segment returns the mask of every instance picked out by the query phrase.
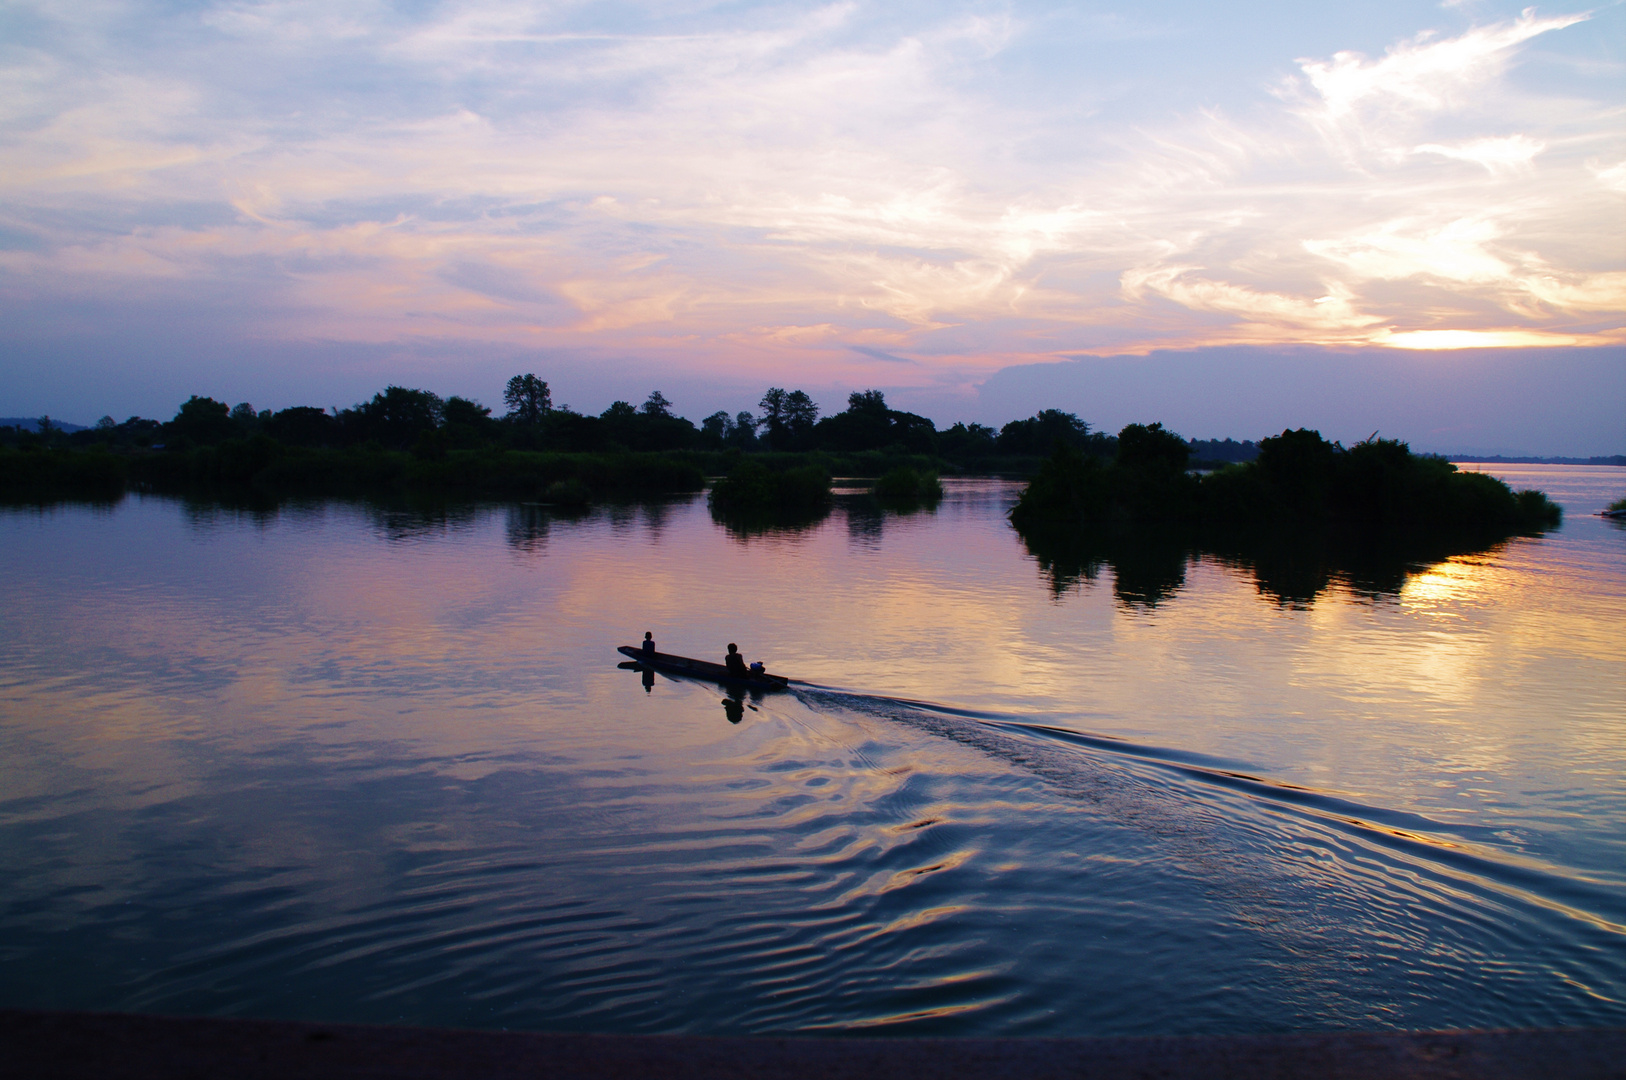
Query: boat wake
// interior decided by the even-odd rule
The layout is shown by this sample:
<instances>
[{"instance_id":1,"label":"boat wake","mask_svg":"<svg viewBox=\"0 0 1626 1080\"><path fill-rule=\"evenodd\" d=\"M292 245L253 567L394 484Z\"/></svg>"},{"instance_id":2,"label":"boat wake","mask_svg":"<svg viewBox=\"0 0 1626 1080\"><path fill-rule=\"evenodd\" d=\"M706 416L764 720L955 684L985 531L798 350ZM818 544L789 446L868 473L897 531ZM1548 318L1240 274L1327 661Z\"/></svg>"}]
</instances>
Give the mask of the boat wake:
<instances>
[{"instance_id":1,"label":"boat wake","mask_svg":"<svg viewBox=\"0 0 1626 1080\"><path fill-rule=\"evenodd\" d=\"M1626 1017L1619 989L1626 983L1626 880L1545 861L1506 844L1504 823L1444 821L1418 812L1383 806L1348 794L1276 780L1240 763L1070 727L1062 718L1018 716L806 684L792 688L809 707L868 715L975 748L1043 781L1062 797L1087 802L1098 812L1146 834L1175 858L1248 906L1277 932L1298 939L1292 947L1322 952L1337 938L1352 956L1370 958L1373 945L1399 943L1440 956L1500 955L1516 966L1531 964L1524 943L1542 941L1545 964L1614 1023Z\"/></svg>"}]
</instances>

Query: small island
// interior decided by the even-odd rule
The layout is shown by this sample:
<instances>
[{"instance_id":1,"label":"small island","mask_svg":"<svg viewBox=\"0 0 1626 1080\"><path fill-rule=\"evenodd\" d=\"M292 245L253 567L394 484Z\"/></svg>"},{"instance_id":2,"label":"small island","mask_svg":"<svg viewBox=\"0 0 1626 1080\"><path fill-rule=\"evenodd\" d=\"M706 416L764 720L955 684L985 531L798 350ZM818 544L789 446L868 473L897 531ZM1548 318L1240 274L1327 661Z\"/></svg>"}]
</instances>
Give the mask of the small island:
<instances>
[{"instance_id":1,"label":"small island","mask_svg":"<svg viewBox=\"0 0 1626 1080\"><path fill-rule=\"evenodd\" d=\"M1309 429L1288 430L1260 442L1256 459L1200 474L1189 471L1187 442L1156 424L1130 424L1118 434L1115 452L1109 459L1061 447L1042 466L1010 516L1018 528L1126 526L1162 523L1231 527L1270 526L1483 535L1535 531L1556 526L1561 520L1560 508L1539 491L1515 491L1487 474L1461 471L1445 459L1412 453L1404 441L1371 438L1347 449Z\"/></svg>"},{"instance_id":2,"label":"small island","mask_svg":"<svg viewBox=\"0 0 1626 1080\"><path fill-rule=\"evenodd\" d=\"M1112 455L1090 455L1062 445L1044 462L1010 514L1012 522L1058 594L1110 565L1118 598L1130 605L1154 606L1182 584L1190 555L1203 553L1252 570L1261 592L1283 603L1309 603L1336 579L1367 595L1394 594L1415 566L1495 545L1515 535L1540 533L1561 523L1561 509L1539 491L1518 491L1490 475L1460 470L1442 458L1413 454L1405 442L1371 438L1348 448L1303 428L1261 440L1256 458L1200 473L1188 468L1187 443L1155 423L1129 425L1120 432Z\"/></svg>"}]
</instances>

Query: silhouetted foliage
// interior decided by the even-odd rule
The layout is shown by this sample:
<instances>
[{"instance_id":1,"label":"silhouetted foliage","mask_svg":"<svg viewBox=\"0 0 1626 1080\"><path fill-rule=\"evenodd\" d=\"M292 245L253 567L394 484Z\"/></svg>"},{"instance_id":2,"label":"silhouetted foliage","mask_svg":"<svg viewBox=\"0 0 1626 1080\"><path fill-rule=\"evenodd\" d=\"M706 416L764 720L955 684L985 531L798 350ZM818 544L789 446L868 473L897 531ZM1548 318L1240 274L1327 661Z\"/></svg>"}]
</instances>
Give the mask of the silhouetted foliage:
<instances>
[{"instance_id":1,"label":"silhouetted foliage","mask_svg":"<svg viewBox=\"0 0 1626 1080\"><path fill-rule=\"evenodd\" d=\"M830 476L821 469L811 465L774 472L756 461L747 459L740 462L728 476L714 485L710 495L711 505L720 511L802 511L827 505L830 500Z\"/></svg>"},{"instance_id":2,"label":"silhouetted foliage","mask_svg":"<svg viewBox=\"0 0 1626 1080\"><path fill-rule=\"evenodd\" d=\"M212 445L230 438L238 432L231 420L229 406L210 398L193 395L179 409L175 418L166 425L165 436L168 441L200 445Z\"/></svg>"},{"instance_id":3,"label":"silhouetted foliage","mask_svg":"<svg viewBox=\"0 0 1626 1080\"><path fill-rule=\"evenodd\" d=\"M921 472L907 466L903 466L884 473L875 483L873 492L879 499L920 502L937 500L943 496L943 490L937 472Z\"/></svg>"},{"instance_id":4,"label":"silhouetted foliage","mask_svg":"<svg viewBox=\"0 0 1626 1080\"><path fill-rule=\"evenodd\" d=\"M1160 422L1149 425L1131 424L1122 429L1118 435L1116 461L1121 467L1181 471L1185 469L1190 453L1188 445L1178 435L1164 430Z\"/></svg>"},{"instance_id":5,"label":"silhouetted foliage","mask_svg":"<svg viewBox=\"0 0 1626 1080\"><path fill-rule=\"evenodd\" d=\"M1202 514L1207 519L1230 523L1279 522L1354 525L1369 529L1428 531L1439 533L1508 534L1554 527L1561 519L1557 506L1538 493L1516 494L1504 483L1486 474L1460 471L1445 459L1412 454L1404 442L1371 438L1348 449L1325 440L1316 432L1298 428L1261 441L1256 462L1223 469L1204 478Z\"/></svg>"},{"instance_id":6,"label":"silhouetted foliage","mask_svg":"<svg viewBox=\"0 0 1626 1080\"><path fill-rule=\"evenodd\" d=\"M552 408L551 393L547 382L538 378L535 374L514 375L505 386L504 401L509 410L507 418L517 424L527 427L535 427Z\"/></svg>"},{"instance_id":7,"label":"silhouetted foliage","mask_svg":"<svg viewBox=\"0 0 1626 1080\"><path fill-rule=\"evenodd\" d=\"M887 450L898 453L935 453L937 448L935 424L925 417L888 408L881 390L851 393L847 410L818 421L810 433L809 442L820 449L841 452L857 452L871 450Z\"/></svg>"},{"instance_id":8,"label":"silhouetted foliage","mask_svg":"<svg viewBox=\"0 0 1626 1080\"><path fill-rule=\"evenodd\" d=\"M1097 457L1111 456L1115 449L1112 440L1090 431L1088 424L1075 415L1055 409L1046 409L1028 419L1009 422L999 432L996 445L1001 453L1043 457L1052 454L1058 445Z\"/></svg>"},{"instance_id":9,"label":"silhouetted foliage","mask_svg":"<svg viewBox=\"0 0 1626 1080\"><path fill-rule=\"evenodd\" d=\"M491 409L470 400L455 395L446 399L443 409L443 425L439 432L447 449L474 449L488 442L495 435L494 422L490 417Z\"/></svg>"},{"instance_id":10,"label":"silhouetted foliage","mask_svg":"<svg viewBox=\"0 0 1626 1080\"><path fill-rule=\"evenodd\" d=\"M1405 443L1374 438L1347 449L1303 428L1261 441L1255 462L1229 466L1199 480L1183 470L1189 445L1157 425L1131 425L1118 434L1118 457L1110 465L1060 446L1033 479L1010 517L1058 591L1094 573L1091 567L1110 560L1120 576L1133 574L1138 553L1168 541L1219 554L1253 569L1261 591L1283 603L1307 603L1337 579L1375 593L1397 589L1409 565L1495 544L1516 533L1556 526L1559 509L1539 492L1513 493L1506 484L1484 474L1462 472L1442 459L1411 454Z\"/></svg>"},{"instance_id":11,"label":"silhouetted foliage","mask_svg":"<svg viewBox=\"0 0 1626 1080\"><path fill-rule=\"evenodd\" d=\"M477 429L482 429L490 417L491 409L471 400L456 396L446 399L443 409L443 421L449 425L455 424Z\"/></svg>"},{"instance_id":12,"label":"silhouetted foliage","mask_svg":"<svg viewBox=\"0 0 1626 1080\"><path fill-rule=\"evenodd\" d=\"M352 443L370 441L390 449L406 449L439 426L443 418L444 403L438 396L428 391L390 386L369 401L341 412L337 418L347 441Z\"/></svg>"},{"instance_id":13,"label":"silhouetted foliage","mask_svg":"<svg viewBox=\"0 0 1626 1080\"><path fill-rule=\"evenodd\" d=\"M296 406L272 414L265 426L265 433L285 445L296 447L319 447L332 445L339 433L338 423L334 417L322 409L308 406Z\"/></svg>"},{"instance_id":14,"label":"silhouetted foliage","mask_svg":"<svg viewBox=\"0 0 1626 1080\"><path fill-rule=\"evenodd\" d=\"M610 491L694 491L703 487L703 473L730 472L720 502L797 503L795 471L802 468L813 503L827 501L829 474L877 477L877 497L932 499L940 470L971 467L999 471L1038 469L1011 519L1026 531L1042 521L1067 528L1160 522L1199 526L1341 527L1348 523L1387 529L1539 529L1557 522L1557 509L1539 493L1513 493L1490 477L1459 473L1445 461L1412 455L1404 444L1374 438L1346 450L1303 428L1254 443L1185 441L1159 424L1127 425L1116 439L1101 435L1075 415L1051 408L1000 429L960 422L940 433L927 417L891 408L881 390L854 391L843 411L823 419L808 393L771 386L761 397L762 417L718 410L696 427L657 389L639 407L617 400L596 417L553 406L547 382L529 373L508 380L503 423L477 402L394 385L343 411L300 406L273 412L192 395L166 425L137 417L66 430L46 417L0 427L0 448L27 452L8 459L5 490L149 488L222 492L233 486L265 493L358 493L376 490L541 495L572 503ZM1196 478L1188 469L1193 452L1256 459ZM52 458L39 451L106 454L95 462Z\"/></svg>"},{"instance_id":15,"label":"silhouetted foliage","mask_svg":"<svg viewBox=\"0 0 1626 1080\"><path fill-rule=\"evenodd\" d=\"M641 410L624 401L616 401L600 415L603 438L609 445L644 452L672 451L691 447L699 440L699 434L690 420L671 415L671 403L656 391Z\"/></svg>"},{"instance_id":16,"label":"silhouetted foliage","mask_svg":"<svg viewBox=\"0 0 1626 1080\"><path fill-rule=\"evenodd\" d=\"M22 448L0 447L0 499L31 502L46 502L67 498L101 501L116 499L123 494L128 479L125 460L99 447L85 452L47 447L36 433L29 432L33 444Z\"/></svg>"},{"instance_id":17,"label":"silhouetted foliage","mask_svg":"<svg viewBox=\"0 0 1626 1080\"><path fill-rule=\"evenodd\" d=\"M230 413L230 418L235 428L236 437L247 438L259 433L272 414L268 410L262 413L257 412L249 402L242 402L233 407Z\"/></svg>"},{"instance_id":18,"label":"silhouetted foliage","mask_svg":"<svg viewBox=\"0 0 1626 1080\"><path fill-rule=\"evenodd\" d=\"M787 391L782 388L774 387L766 391L758 406L764 411L761 419L762 437L770 449L781 451L804 448L818 418L818 408L809 395L800 390Z\"/></svg>"},{"instance_id":19,"label":"silhouetted foliage","mask_svg":"<svg viewBox=\"0 0 1626 1080\"><path fill-rule=\"evenodd\" d=\"M747 459L741 461L728 476L714 485L708 499L711 516L738 538L802 530L822 520L829 514L832 503L829 474L814 464L775 471L755 460Z\"/></svg>"},{"instance_id":20,"label":"silhouetted foliage","mask_svg":"<svg viewBox=\"0 0 1626 1080\"><path fill-rule=\"evenodd\" d=\"M1231 526L1276 523L1320 528L1334 523L1369 528L1491 533L1550 527L1558 522L1558 509L1544 498L1516 496L1504 483L1483 474L1461 472L1443 459L1411 454L1405 443L1371 439L1347 450L1303 428L1261 441L1259 457L1253 463L1230 466L1198 480L1184 471L1187 444L1158 425L1131 425L1120 431L1118 457L1109 467L1063 447L1044 464L1013 512L1012 520L1021 528L1041 520L1082 525L1170 520Z\"/></svg>"},{"instance_id":21,"label":"silhouetted foliage","mask_svg":"<svg viewBox=\"0 0 1626 1080\"><path fill-rule=\"evenodd\" d=\"M720 410L705 418L700 427L698 444L708 449L719 450L732 448L744 451L755 449L759 445L756 433L757 421L751 413L742 411L732 418L726 411Z\"/></svg>"},{"instance_id":22,"label":"silhouetted foliage","mask_svg":"<svg viewBox=\"0 0 1626 1080\"><path fill-rule=\"evenodd\" d=\"M1192 439L1188 442L1191 463L1196 467L1208 467L1216 465L1254 461L1258 454L1258 446L1251 440L1237 441L1228 437L1223 440L1204 440Z\"/></svg>"},{"instance_id":23,"label":"silhouetted foliage","mask_svg":"<svg viewBox=\"0 0 1626 1080\"><path fill-rule=\"evenodd\" d=\"M958 422L949 428L937 433L939 452L947 457L959 460L974 460L992 456L998 452L997 440L998 434L993 428L977 423Z\"/></svg>"},{"instance_id":24,"label":"silhouetted foliage","mask_svg":"<svg viewBox=\"0 0 1626 1080\"><path fill-rule=\"evenodd\" d=\"M133 416L121 423L115 422L111 416L103 416L93 427L74 431L65 436L65 443L75 447L125 451L148 447L161 438L164 425L156 421ZM0 442L8 441L3 438L4 429L0 429Z\"/></svg>"}]
</instances>

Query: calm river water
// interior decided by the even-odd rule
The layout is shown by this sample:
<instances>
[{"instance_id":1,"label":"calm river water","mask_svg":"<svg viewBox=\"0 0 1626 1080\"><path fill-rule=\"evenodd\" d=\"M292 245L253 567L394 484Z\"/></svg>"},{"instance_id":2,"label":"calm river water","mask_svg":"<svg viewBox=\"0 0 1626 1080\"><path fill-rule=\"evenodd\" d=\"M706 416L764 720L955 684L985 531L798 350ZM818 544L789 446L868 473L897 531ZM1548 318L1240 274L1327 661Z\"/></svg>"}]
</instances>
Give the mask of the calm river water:
<instances>
[{"instance_id":1,"label":"calm river water","mask_svg":"<svg viewBox=\"0 0 1626 1080\"><path fill-rule=\"evenodd\" d=\"M525 504L426 512L327 502L256 514L155 498L0 514L0 1005L614 1032L879 1032L1061 1035L1625 1024L1626 996L1626 529L1588 515L1626 492L1626 469L1501 466L1500 475L1550 492L1570 513L1560 531L1422 568L1391 593L1340 585L1290 603L1259 587L1248 569L1203 556L1155 604L1115 585L1112 568L1057 590L1003 519L1018 487L998 481L956 481L936 511L891 514L852 494L810 531L739 537L711 521L703 499L561 517ZM614 650L650 629L664 651L719 658L728 640L808 685L728 709L717 686L619 671Z\"/></svg>"}]
</instances>

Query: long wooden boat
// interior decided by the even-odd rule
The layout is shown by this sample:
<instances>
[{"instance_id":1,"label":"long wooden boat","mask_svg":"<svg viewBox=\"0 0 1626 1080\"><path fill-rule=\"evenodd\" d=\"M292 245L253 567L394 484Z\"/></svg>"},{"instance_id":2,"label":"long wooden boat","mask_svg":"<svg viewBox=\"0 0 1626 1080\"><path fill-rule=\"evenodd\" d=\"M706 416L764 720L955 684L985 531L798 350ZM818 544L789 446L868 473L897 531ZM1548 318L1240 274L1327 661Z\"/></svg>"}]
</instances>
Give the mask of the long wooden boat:
<instances>
[{"instance_id":1,"label":"long wooden boat","mask_svg":"<svg viewBox=\"0 0 1626 1080\"><path fill-rule=\"evenodd\" d=\"M766 690L782 690L788 687L789 678L768 673L742 678L735 676L722 664L657 652L648 657L637 646L620 646L618 652L645 666L658 670L724 684Z\"/></svg>"}]
</instances>

